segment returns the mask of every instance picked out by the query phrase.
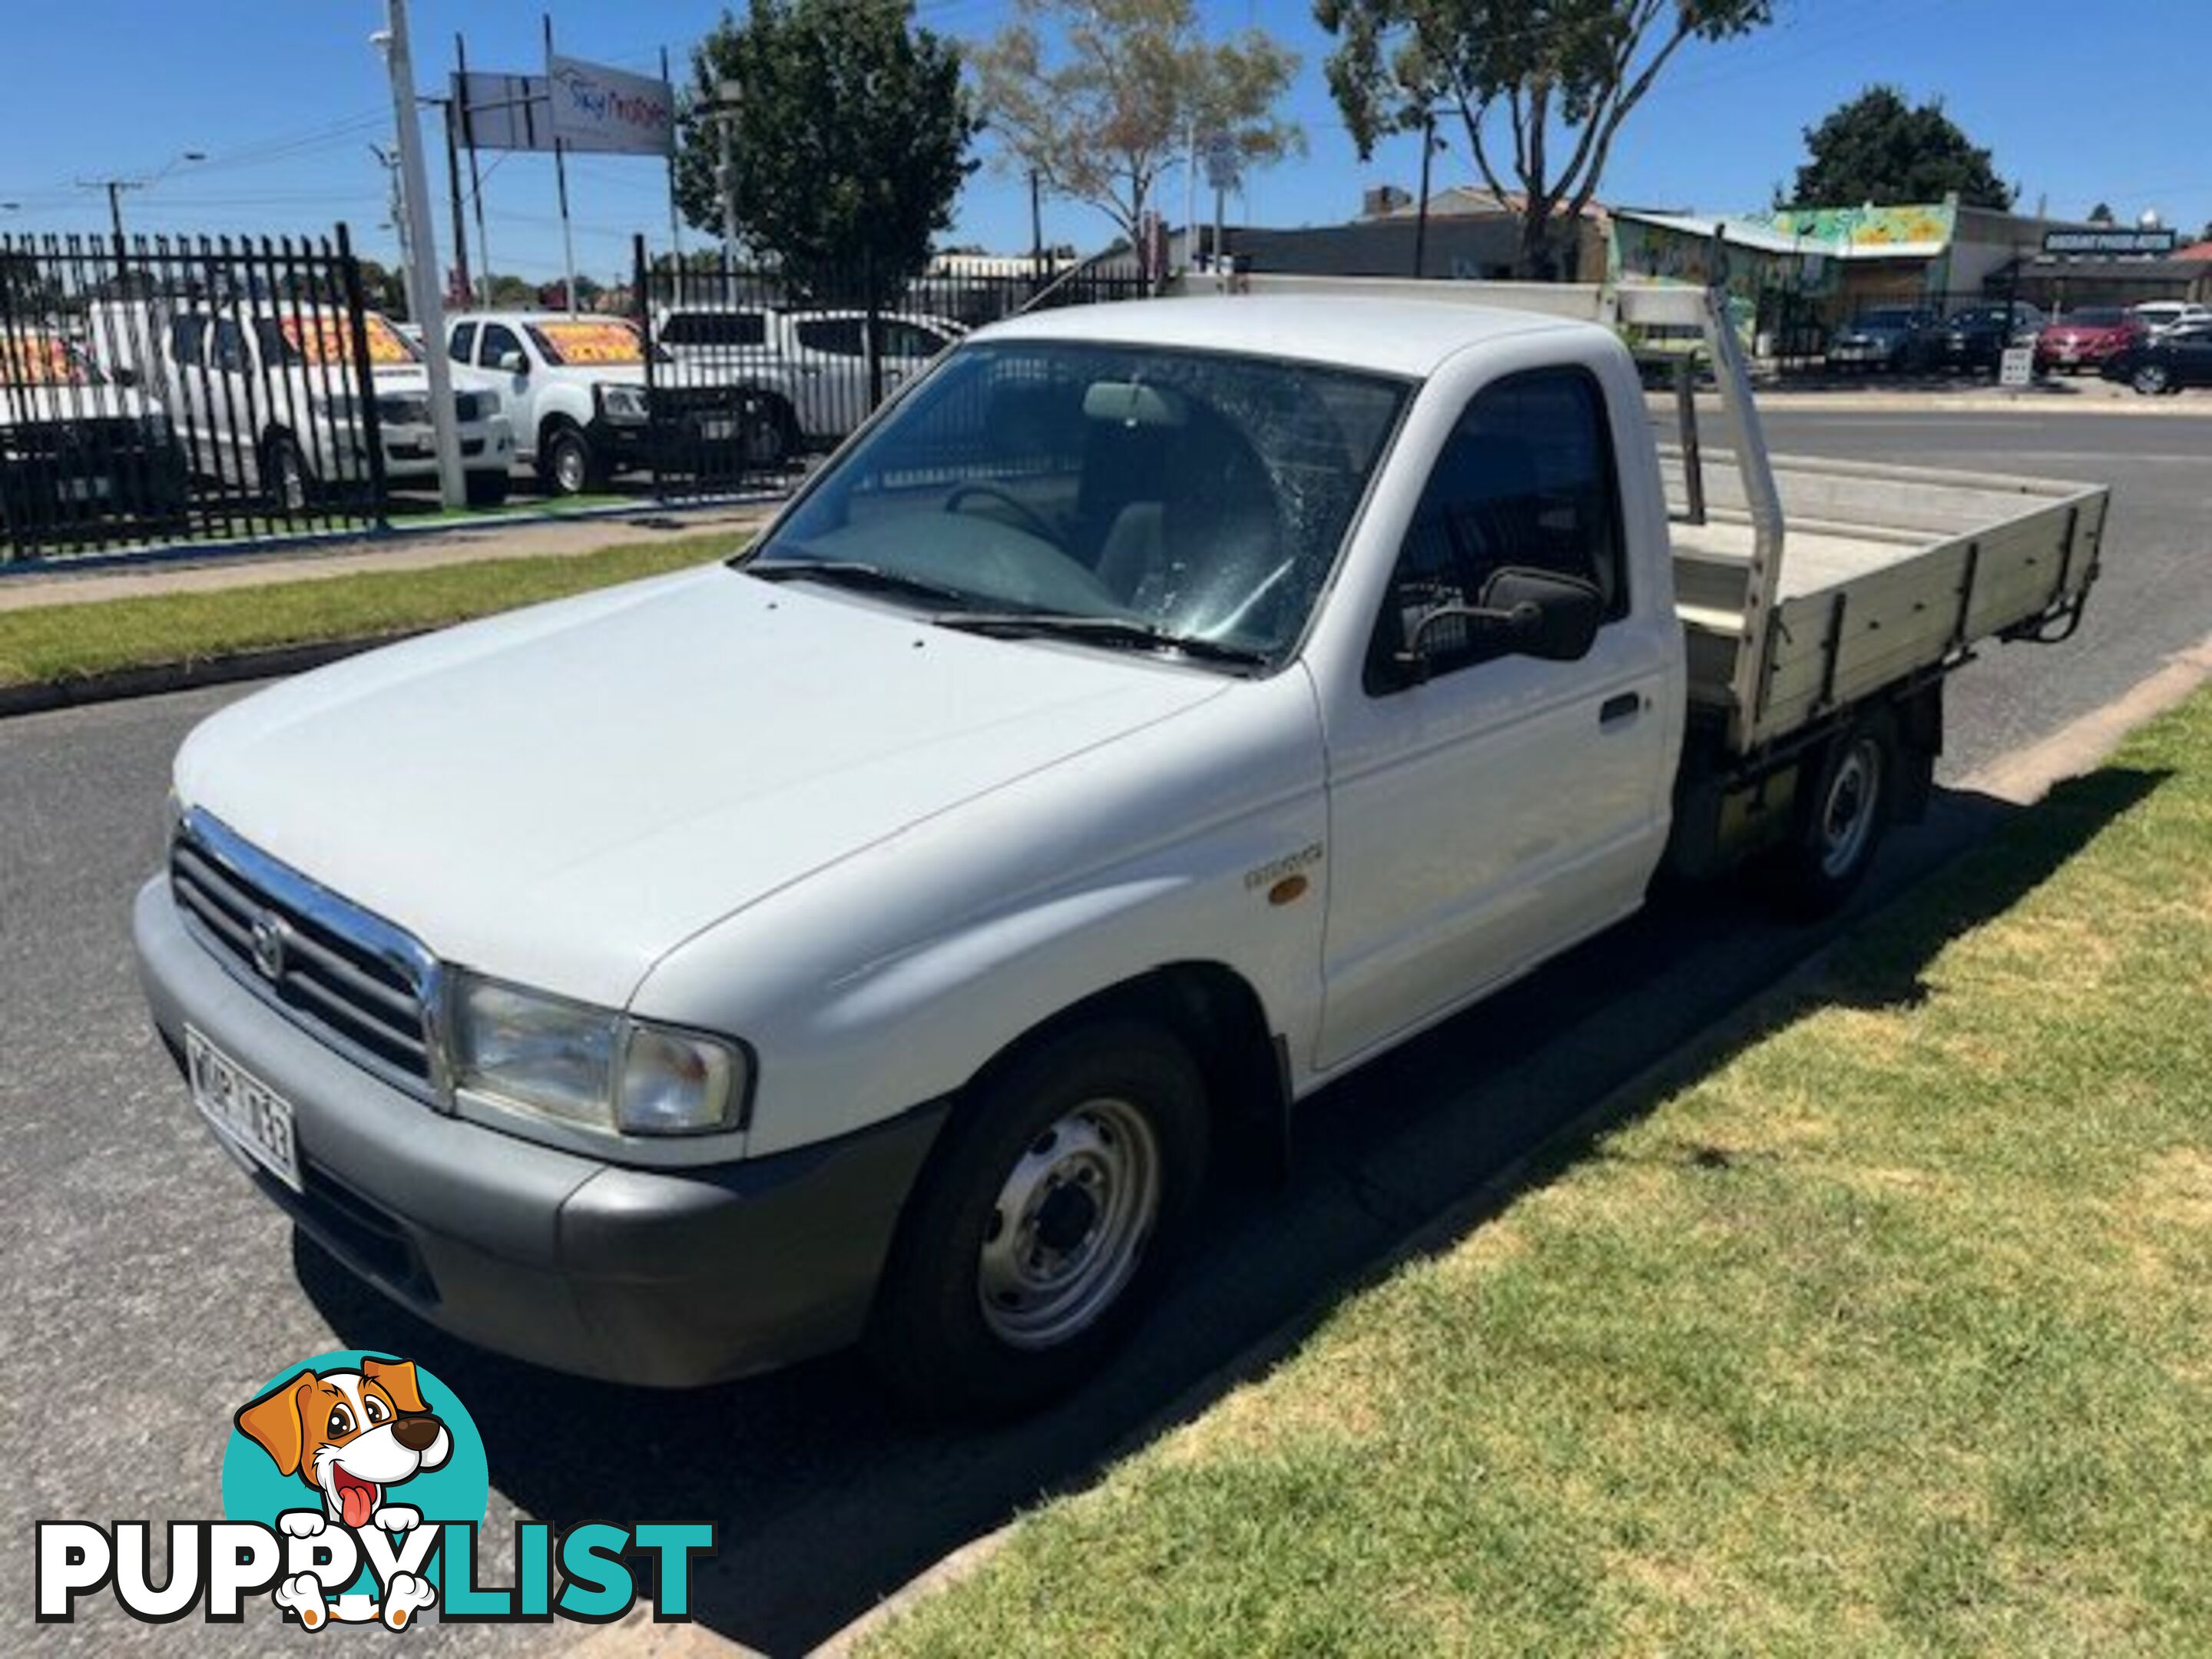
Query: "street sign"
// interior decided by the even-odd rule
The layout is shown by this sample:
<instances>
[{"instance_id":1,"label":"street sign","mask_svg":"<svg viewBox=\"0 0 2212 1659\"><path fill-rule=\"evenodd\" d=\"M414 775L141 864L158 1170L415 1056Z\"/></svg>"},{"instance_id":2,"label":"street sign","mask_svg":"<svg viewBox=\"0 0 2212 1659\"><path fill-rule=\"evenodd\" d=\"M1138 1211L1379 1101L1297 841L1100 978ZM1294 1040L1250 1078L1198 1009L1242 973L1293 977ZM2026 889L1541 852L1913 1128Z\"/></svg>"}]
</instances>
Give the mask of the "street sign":
<instances>
[{"instance_id":1,"label":"street sign","mask_svg":"<svg viewBox=\"0 0 2212 1659\"><path fill-rule=\"evenodd\" d=\"M2092 229L2056 229L2045 232L2042 250L2047 254L2159 255L2172 253L2176 246L2176 234L2172 229L2136 229L2112 228Z\"/></svg>"},{"instance_id":2,"label":"street sign","mask_svg":"<svg viewBox=\"0 0 2212 1659\"><path fill-rule=\"evenodd\" d=\"M2008 347L2002 353L1999 383L2002 387L2010 389L2024 389L2033 385L2034 349L2032 346Z\"/></svg>"}]
</instances>

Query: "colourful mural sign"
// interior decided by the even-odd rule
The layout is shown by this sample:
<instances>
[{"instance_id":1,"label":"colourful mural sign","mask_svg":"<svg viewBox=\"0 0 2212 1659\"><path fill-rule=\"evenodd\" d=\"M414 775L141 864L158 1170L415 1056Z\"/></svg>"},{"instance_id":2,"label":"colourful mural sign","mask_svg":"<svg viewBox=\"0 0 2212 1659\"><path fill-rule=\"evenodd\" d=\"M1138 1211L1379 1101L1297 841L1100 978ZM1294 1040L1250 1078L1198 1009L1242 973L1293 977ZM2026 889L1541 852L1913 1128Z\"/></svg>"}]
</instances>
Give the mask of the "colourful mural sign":
<instances>
[{"instance_id":1,"label":"colourful mural sign","mask_svg":"<svg viewBox=\"0 0 2212 1659\"><path fill-rule=\"evenodd\" d=\"M1897 246L1948 246L1955 230L1955 210L1950 204L1848 207L1792 208L1745 213L1741 222L1793 237L1829 244L1842 251Z\"/></svg>"}]
</instances>

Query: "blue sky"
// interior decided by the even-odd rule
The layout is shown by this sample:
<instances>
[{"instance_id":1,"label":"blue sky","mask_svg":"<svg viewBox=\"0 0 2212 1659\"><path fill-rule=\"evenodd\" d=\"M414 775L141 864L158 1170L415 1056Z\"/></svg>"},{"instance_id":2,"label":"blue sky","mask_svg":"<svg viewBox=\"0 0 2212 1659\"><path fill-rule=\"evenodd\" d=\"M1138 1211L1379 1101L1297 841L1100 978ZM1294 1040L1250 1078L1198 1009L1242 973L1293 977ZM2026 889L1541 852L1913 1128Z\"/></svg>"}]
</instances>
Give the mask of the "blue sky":
<instances>
[{"instance_id":1,"label":"blue sky","mask_svg":"<svg viewBox=\"0 0 2212 1659\"><path fill-rule=\"evenodd\" d=\"M2106 198L2126 217L2152 207L2188 234L2212 218L2212 158L2200 122L2212 53L2212 5L2188 0L1778 0L1778 25L1741 42L1687 50L1627 126L1602 189L1613 202L1729 210L1762 205L1802 160L1801 129L1872 81L1893 81L1916 98L1936 94L2033 204L2074 215ZM9 97L0 106L0 230L101 229L105 199L74 181L110 174L162 177L125 200L129 225L147 230L303 232L346 218L363 250L388 255L384 176L368 146L391 138L383 66L367 40L383 18L382 0L7 0ZM1338 222L1355 213L1364 185L1415 181L1416 145L1403 140L1360 163L1328 95L1320 69L1328 45L1303 0L1200 0L1214 27L1267 27L1304 56L1289 112L1307 128L1310 155L1253 178L1240 219L1279 225ZM720 10L716 0L552 0L562 50L633 69L652 70L664 45L677 61ZM631 229L666 240L665 178L652 161L597 156L571 161L579 264L605 276L623 266ZM457 30L466 33L471 68L526 70L542 65L541 6L495 0L414 0L413 25L422 89L441 91ZM543 279L562 265L550 159L489 156L485 193L494 266ZM1026 188L988 166L969 183L951 240L1019 252L1028 242ZM922 21L954 35L986 34L1006 19L1008 0L919 0ZM1096 246L1107 224L1092 209L1054 202L1047 206L1048 239ZM1437 161L1438 187L1473 175L1462 145ZM209 160L162 170L187 149Z\"/></svg>"}]
</instances>

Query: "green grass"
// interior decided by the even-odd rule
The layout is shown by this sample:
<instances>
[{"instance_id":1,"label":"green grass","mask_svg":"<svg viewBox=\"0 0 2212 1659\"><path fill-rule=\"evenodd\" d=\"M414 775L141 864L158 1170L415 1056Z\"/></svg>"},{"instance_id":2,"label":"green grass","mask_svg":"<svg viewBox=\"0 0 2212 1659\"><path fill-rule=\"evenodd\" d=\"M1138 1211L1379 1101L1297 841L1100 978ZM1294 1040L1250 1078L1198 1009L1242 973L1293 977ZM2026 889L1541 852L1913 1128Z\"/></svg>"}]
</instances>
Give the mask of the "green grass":
<instances>
[{"instance_id":1,"label":"green grass","mask_svg":"<svg viewBox=\"0 0 2212 1659\"><path fill-rule=\"evenodd\" d=\"M2212 700L2198 699L1864 928L1811 991L1760 1010L1727 1054L1571 1158L1471 1234L1344 1301L1290 1358L1073 1496L1028 1516L978 1573L891 1623L870 1655L1037 1654L2164 1654L2212 1652Z\"/></svg>"},{"instance_id":2,"label":"green grass","mask_svg":"<svg viewBox=\"0 0 2212 1659\"><path fill-rule=\"evenodd\" d=\"M578 556L507 558L431 568L274 582L261 586L40 607L0 613L0 686L65 680L125 668L199 661L246 650L341 639L372 638L415 631L707 562L742 546L751 532L740 532L611 548Z\"/></svg>"}]
</instances>

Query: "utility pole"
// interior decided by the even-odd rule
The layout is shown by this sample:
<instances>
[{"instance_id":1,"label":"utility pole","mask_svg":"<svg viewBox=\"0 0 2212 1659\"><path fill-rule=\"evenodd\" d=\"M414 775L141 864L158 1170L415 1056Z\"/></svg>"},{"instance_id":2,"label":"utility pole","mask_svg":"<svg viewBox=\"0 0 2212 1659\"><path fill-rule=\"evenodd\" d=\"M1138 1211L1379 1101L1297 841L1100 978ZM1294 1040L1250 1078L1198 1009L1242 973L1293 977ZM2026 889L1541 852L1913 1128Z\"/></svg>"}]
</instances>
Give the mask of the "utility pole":
<instances>
[{"instance_id":1,"label":"utility pole","mask_svg":"<svg viewBox=\"0 0 2212 1659\"><path fill-rule=\"evenodd\" d=\"M124 242L125 232L119 203L124 191L148 189L182 165L205 161L204 152L189 149L173 158L149 179L118 176L92 179L79 179L76 182L79 188L105 191L110 213L112 234L118 249Z\"/></svg>"},{"instance_id":2,"label":"utility pole","mask_svg":"<svg viewBox=\"0 0 2212 1659\"><path fill-rule=\"evenodd\" d=\"M558 202L564 254L566 313L573 316L576 312L576 270L565 161L565 144L556 136L554 145ZM547 61L548 87L550 90L551 61L555 48L553 28L550 13L543 15L543 36Z\"/></svg>"},{"instance_id":3,"label":"utility pole","mask_svg":"<svg viewBox=\"0 0 2212 1659\"><path fill-rule=\"evenodd\" d=\"M409 319L420 325L421 317L409 222L404 210L399 160L396 153L373 143L368 147L387 173L389 216L399 244L401 277Z\"/></svg>"},{"instance_id":4,"label":"utility pole","mask_svg":"<svg viewBox=\"0 0 2212 1659\"><path fill-rule=\"evenodd\" d=\"M442 505L451 511L466 507L466 488L455 421L456 409L446 340L445 307L437 268L434 235L408 30L407 0L387 0L387 26L381 40L391 82L403 199L401 204L419 323L423 331L424 358L431 390L431 414L438 457Z\"/></svg>"},{"instance_id":5,"label":"utility pole","mask_svg":"<svg viewBox=\"0 0 2212 1659\"><path fill-rule=\"evenodd\" d=\"M454 288L462 296L465 306L472 290L466 224L465 204L461 188L459 157L459 112L453 100L436 100L444 111L447 182L455 246Z\"/></svg>"}]
</instances>

